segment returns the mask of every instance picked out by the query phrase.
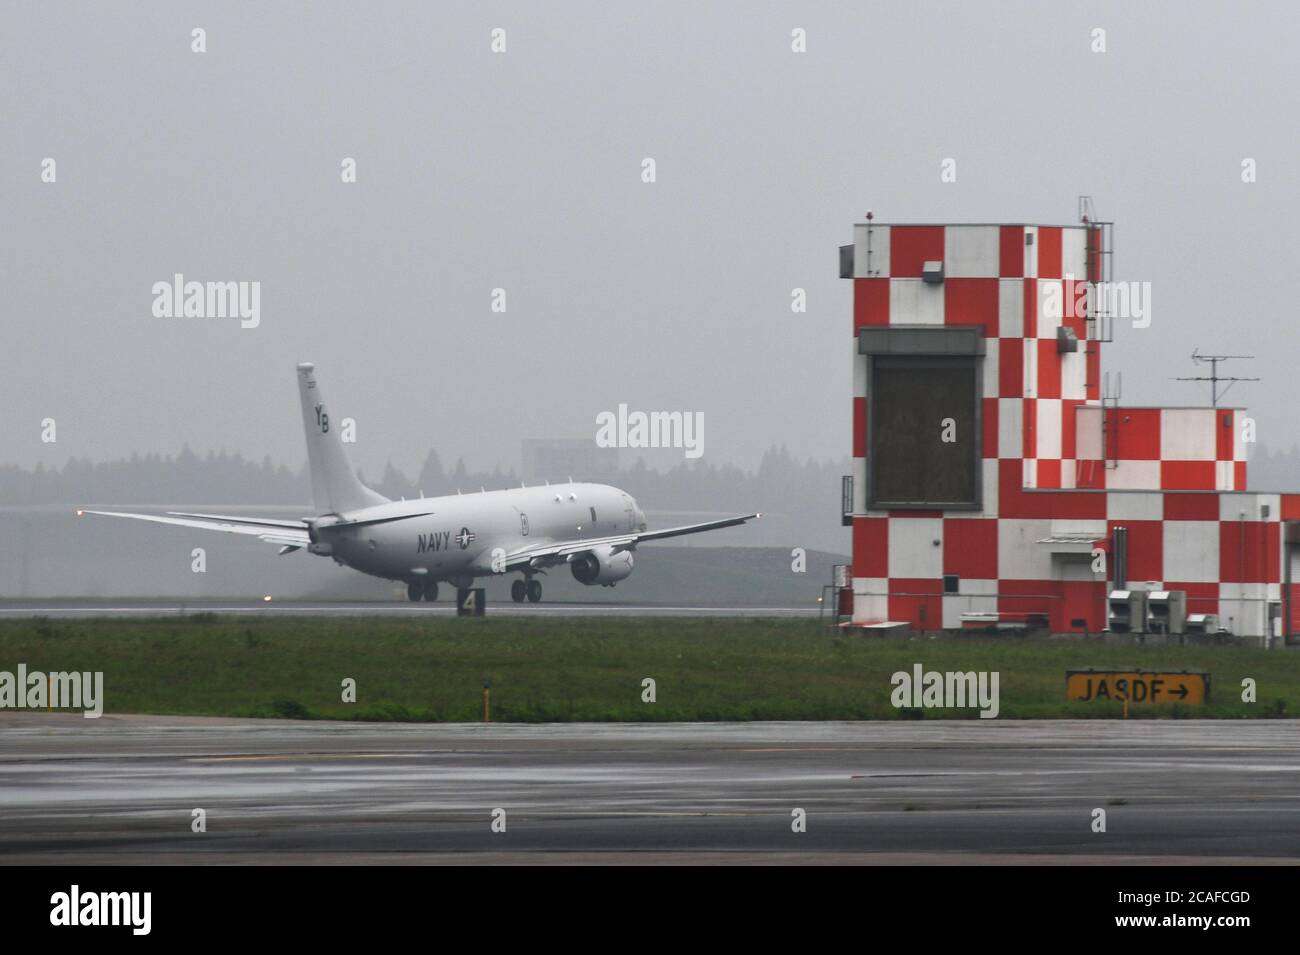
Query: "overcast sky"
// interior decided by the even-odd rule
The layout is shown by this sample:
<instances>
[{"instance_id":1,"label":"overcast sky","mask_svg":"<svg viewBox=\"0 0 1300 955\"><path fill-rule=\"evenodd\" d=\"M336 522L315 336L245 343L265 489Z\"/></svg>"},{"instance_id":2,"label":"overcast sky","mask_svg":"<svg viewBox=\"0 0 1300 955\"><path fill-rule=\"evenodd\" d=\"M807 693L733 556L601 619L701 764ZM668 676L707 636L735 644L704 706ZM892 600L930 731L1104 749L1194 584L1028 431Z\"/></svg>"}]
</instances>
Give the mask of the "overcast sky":
<instances>
[{"instance_id":1,"label":"overcast sky","mask_svg":"<svg viewBox=\"0 0 1300 955\"><path fill-rule=\"evenodd\" d=\"M292 368L312 359L335 416L358 420L357 463L374 473L389 459L412 475L428 446L477 467L518 465L521 437L593 437L598 412L629 407L705 413L705 461L752 466L773 442L818 459L850 454L851 287L837 278L837 250L868 208L882 221L1072 223L1078 194L1092 194L1100 217L1116 220L1116 278L1153 283L1153 326L1120 331L1103 356L1131 403L1201 404L1207 391L1168 379L1193 373L1192 349L1258 355L1231 370L1264 378L1228 396L1253 408L1262 442L1282 446L1300 440L1294 371L1300 350L1289 278L1299 256L1300 126L1296 121L1300 14L1294 5L965 3L63 4L9 2L0 32L0 328L0 462L24 464L220 448L298 465L305 455ZM238 321L154 318L152 285L180 273L193 280L261 282L260 326L244 330ZM808 313L790 312L794 287L807 289ZM957 183L940 182L940 162L956 159ZM357 160L357 183L341 182L343 158ZM191 52L193 28L206 29L207 53ZM40 442L45 417L57 421L57 443ZM793 29L807 30L807 53L791 52ZM505 288L507 312L491 312L492 289ZM1245 157L1257 161L1257 183L1241 182ZM40 181L45 157L56 159L57 182ZM489 48L496 27L507 31L504 55ZM656 183L641 182L644 158L656 160ZM1092 52L1096 27L1105 29L1106 53Z\"/></svg>"}]
</instances>

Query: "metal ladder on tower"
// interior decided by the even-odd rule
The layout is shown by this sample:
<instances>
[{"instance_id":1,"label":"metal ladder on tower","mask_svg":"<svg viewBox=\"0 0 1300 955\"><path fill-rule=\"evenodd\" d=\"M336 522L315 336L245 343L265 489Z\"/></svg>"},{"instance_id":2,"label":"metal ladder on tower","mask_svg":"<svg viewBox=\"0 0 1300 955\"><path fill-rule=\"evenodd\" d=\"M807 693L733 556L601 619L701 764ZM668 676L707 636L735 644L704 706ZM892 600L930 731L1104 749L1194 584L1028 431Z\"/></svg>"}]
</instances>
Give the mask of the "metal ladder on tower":
<instances>
[{"instance_id":1,"label":"metal ladder on tower","mask_svg":"<svg viewBox=\"0 0 1300 955\"><path fill-rule=\"evenodd\" d=\"M1114 249L1113 240L1114 222L1097 220L1091 196L1079 196L1078 201L1078 217L1088 230L1085 243L1086 281L1088 286L1087 309L1087 341L1085 345L1089 372L1094 366L1090 356L1100 354L1100 344L1112 342L1114 321L1113 300L1110 290L1113 275ZM1109 374L1103 374L1101 382L1085 381L1085 387L1097 389L1102 409L1102 449L1104 470L1115 470L1118 466L1118 405L1122 390L1122 378L1117 372L1113 391ZM1099 374L1101 365L1099 357L1095 365Z\"/></svg>"},{"instance_id":2,"label":"metal ladder on tower","mask_svg":"<svg viewBox=\"0 0 1300 955\"><path fill-rule=\"evenodd\" d=\"M1087 329L1089 342L1108 343L1113 341L1113 325L1112 298L1109 292L1113 269L1113 222L1096 220L1091 196L1079 196L1079 219L1088 229L1086 244L1086 280L1089 287Z\"/></svg>"}]
</instances>

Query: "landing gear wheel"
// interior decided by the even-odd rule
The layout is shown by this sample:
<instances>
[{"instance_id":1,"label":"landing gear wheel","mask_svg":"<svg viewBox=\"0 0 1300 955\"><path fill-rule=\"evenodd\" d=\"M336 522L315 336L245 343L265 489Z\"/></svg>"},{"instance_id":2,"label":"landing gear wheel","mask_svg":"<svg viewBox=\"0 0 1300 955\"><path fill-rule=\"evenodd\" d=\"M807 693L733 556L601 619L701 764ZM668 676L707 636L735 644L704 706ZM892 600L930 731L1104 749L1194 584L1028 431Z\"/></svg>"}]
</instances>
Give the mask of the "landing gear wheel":
<instances>
[{"instance_id":1,"label":"landing gear wheel","mask_svg":"<svg viewBox=\"0 0 1300 955\"><path fill-rule=\"evenodd\" d=\"M527 598L529 602L534 603L540 602L542 595L542 587L540 581L531 578L527 583L526 588Z\"/></svg>"},{"instance_id":2,"label":"landing gear wheel","mask_svg":"<svg viewBox=\"0 0 1300 955\"><path fill-rule=\"evenodd\" d=\"M423 593L423 589L420 581L410 581L407 590L409 600L413 602L417 602L421 600Z\"/></svg>"},{"instance_id":3,"label":"landing gear wheel","mask_svg":"<svg viewBox=\"0 0 1300 955\"><path fill-rule=\"evenodd\" d=\"M438 598L438 582L434 580L428 580L423 583L423 599L428 602L435 602Z\"/></svg>"},{"instance_id":4,"label":"landing gear wheel","mask_svg":"<svg viewBox=\"0 0 1300 955\"><path fill-rule=\"evenodd\" d=\"M516 603L522 603L525 599L527 590L527 586L524 580L517 579L512 582L511 589L511 594L512 600Z\"/></svg>"}]
</instances>

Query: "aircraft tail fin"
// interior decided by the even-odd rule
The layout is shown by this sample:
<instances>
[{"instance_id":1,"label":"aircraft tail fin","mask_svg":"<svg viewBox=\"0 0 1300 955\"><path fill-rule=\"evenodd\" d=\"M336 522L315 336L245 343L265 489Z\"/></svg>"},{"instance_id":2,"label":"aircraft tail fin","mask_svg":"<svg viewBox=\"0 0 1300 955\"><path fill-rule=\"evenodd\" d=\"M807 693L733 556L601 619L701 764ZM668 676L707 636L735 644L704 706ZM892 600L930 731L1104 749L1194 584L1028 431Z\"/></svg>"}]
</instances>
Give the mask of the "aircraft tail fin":
<instances>
[{"instance_id":1,"label":"aircraft tail fin","mask_svg":"<svg viewBox=\"0 0 1300 955\"><path fill-rule=\"evenodd\" d=\"M297 372L314 502L318 513L342 513L389 502L386 498L362 484L349 462L336 422L331 419L315 377L314 364L301 362L297 367Z\"/></svg>"}]
</instances>

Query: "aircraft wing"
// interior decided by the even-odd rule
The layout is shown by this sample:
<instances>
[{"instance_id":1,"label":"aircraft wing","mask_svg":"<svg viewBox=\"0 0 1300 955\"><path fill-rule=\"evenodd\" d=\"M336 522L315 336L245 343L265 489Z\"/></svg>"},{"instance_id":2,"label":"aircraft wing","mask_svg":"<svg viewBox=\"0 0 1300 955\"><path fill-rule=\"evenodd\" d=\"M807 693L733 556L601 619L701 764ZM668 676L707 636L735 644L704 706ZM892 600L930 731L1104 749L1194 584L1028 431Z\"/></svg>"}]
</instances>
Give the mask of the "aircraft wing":
<instances>
[{"instance_id":1,"label":"aircraft wing","mask_svg":"<svg viewBox=\"0 0 1300 955\"><path fill-rule=\"evenodd\" d=\"M310 542L307 523L300 520L275 520L173 512L163 515L105 511L84 509L78 511L78 515L89 514L129 518L179 526L254 536L265 542L282 545L281 553L287 553L307 546Z\"/></svg>"},{"instance_id":2,"label":"aircraft wing","mask_svg":"<svg viewBox=\"0 0 1300 955\"><path fill-rule=\"evenodd\" d=\"M569 541L544 543L519 549L505 555L503 571L527 565L535 567L547 566L566 562L572 556L603 546L611 546L614 553L635 549L638 543L740 525L752 519L761 518L760 513L659 530L638 532Z\"/></svg>"}]
</instances>

